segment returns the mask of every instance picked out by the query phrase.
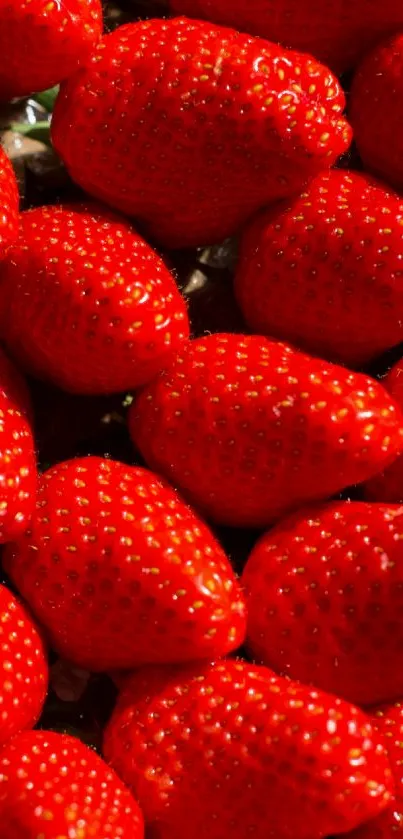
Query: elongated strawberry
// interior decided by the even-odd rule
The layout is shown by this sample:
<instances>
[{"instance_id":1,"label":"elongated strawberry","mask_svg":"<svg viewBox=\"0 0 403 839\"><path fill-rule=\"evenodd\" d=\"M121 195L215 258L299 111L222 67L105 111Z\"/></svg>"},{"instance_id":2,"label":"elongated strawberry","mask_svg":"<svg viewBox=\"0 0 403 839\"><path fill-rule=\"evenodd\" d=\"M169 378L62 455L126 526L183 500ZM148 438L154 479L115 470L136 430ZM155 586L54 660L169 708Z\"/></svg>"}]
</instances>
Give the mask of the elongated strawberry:
<instances>
[{"instance_id":1,"label":"elongated strawberry","mask_svg":"<svg viewBox=\"0 0 403 839\"><path fill-rule=\"evenodd\" d=\"M0 747L23 729L33 727L40 715L47 691L48 681L48 671L45 651L40 635L28 613L5 586L0 585L0 673Z\"/></svg>"},{"instance_id":2,"label":"elongated strawberry","mask_svg":"<svg viewBox=\"0 0 403 839\"><path fill-rule=\"evenodd\" d=\"M276 45L206 23L179 18L172 20L152 20L124 26L106 37L95 51L89 63L65 84L57 101L53 119L53 142L74 180L90 193L128 214L140 218L158 241L171 248L217 242L236 231L255 210L269 201L296 192L307 179L323 168L328 168L350 143L350 129L342 115L345 98L335 77L312 58L287 52Z\"/></svg>"},{"instance_id":3,"label":"elongated strawberry","mask_svg":"<svg viewBox=\"0 0 403 839\"><path fill-rule=\"evenodd\" d=\"M362 706L397 699L403 694L403 676L399 663L403 648L403 630L401 619L403 608L403 570L400 558L403 535L403 507L359 502L338 502L304 511L286 519L264 536L252 551L244 570L242 581L247 594L248 612L248 645L254 657L283 674L337 694Z\"/></svg>"},{"instance_id":4,"label":"elongated strawberry","mask_svg":"<svg viewBox=\"0 0 403 839\"><path fill-rule=\"evenodd\" d=\"M403 503L403 456L398 456L385 470L376 475L367 482L364 487L366 497L371 500L383 501L389 503ZM385 387L400 408L403 409L403 360L401 359L391 369L383 382Z\"/></svg>"},{"instance_id":5,"label":"elongated strawberry","mask_svg":"<svg viewBox=\"0 0 403 839\"><path fill-rule=\"evenodd\" d=\"M285 345L257 336L217 334L189 342L170 364L134 401L128 418L131 435L150 467L169 477L195 505L216 521L237 526L264 526L305 501L326 497L377 472L402 450L402 420L399 410L379 383L367 377L300 353Z\"/></svg>"},{"instance_id":6,"label":"elongated strawberry","mask_svg":"<svg viewBox=\"0 0 403 839\"><path fill-rule=\"evenodd\" d=\"M203 18L261 36L289 47L310 53L339 72L354 68L359 58L363 55L385 35L403 27L403 8L394 0L386 0L382 3L365 0L354 2L347 0L334 0L330 6L320 0L269 0L169 0L172 12L199 18Z\"/></svg>"},{"instance_id":7,"label":"elongated strawberry","mask_svg":"<svg viewBox=\"0 0 403 839\"><path fill-rule=\"evenodd\" d=\"M65 837L96 837L100 839L119 839L125 837L132 839L143 839L143 819L139 808L133 797L116 775L97 754L78 740L68 735L49 731L33 731L18 735L0 753L0 814L3 839L37 839L61 839Z\"/></svg>"},{"instance_id":8,"label":"elongated strawberry","mask_svg":"<svg viewBox=\"0 0 403 839\"><path fill-rule=\"evenodd\" d=\"M256 332L285 339L316 354L354 367L366 363L387 349L403 340L403 325L401 314L403 303L403 199L366 176L342 170L334 170L317 175L303 194L285 207L264 212L252 222L243 237L236 279L237 297L248 325Z\"/></svg>"},{"instance_id":9,"label":"elongated strawberry","mask_svg":"<svg viewBox=\"0 0 403 839\"><path fill-rule=\"evenodd\" d=\"M224 654L242 644L245 628L244 605L240 589L225 554L209 530L179 498L173 489L147 470L92 457L68 461L49 470L40 478L36 515L29 530L18 543L8 546L5 559L8 573L48 632L54 648L67 658L90 670L130 668L142 663L180 661Z\"/></svg>"},{"instance_id":10,"label":"elongated strawberry","mask_svg":"<svg viewBox=\"0 0 403 839\"><path fill-rule=\"evenodd\" d=\"M31 412L29 396L24 380L0 349L0 544L16 538L26 529L35 507L36 478L37 474L33 434L30 419Z\"/></svg>"},{"instance_id":11,"label":"elongated strawberry","mask_svg":"<svg viewBox=\"0 0 403 839\"><path fill-rule=\"evenodd\" d=\"M403 749L403 705L400 701L393 705L380 708L371 712L371 722L375 731L379 732L385 746L392 771L395 787L395 794L387 809L378 817L364 824L349 834L348 839L388 839L401 836L403 827L403 780L402 771Z\"/></svg>"},{"instance_id":12,"label":"elongated strawberry","mask_svg":"<svg viewBox=\"0 0 403 839\"><path fill-rule=\"evenodd\" d=\"M18 221L19 195L17 183L12 165L6 154L0 145L0 199L2 211L0 218L0 260L3 259L9 247L16 240L18 233Z\"/></svg>"},{"instance_id":13,"label":"elongated strawberry","mask_svg":"<svg viewBox=\"0 0 403 839\"><path fill-rule=\"evenodd\" d=\"M345 831L383 810L391 796L390 771L382 744L377 742L368 719L362 712L342 700L277 677L269 670L239 661L226 660L208 665L194 665L181 670L151 668L138 672L127 682L106 731L104 749L106 757L137 797L152 835L160 839L199 839L208 835L213 839L277 836L310 839Z\"/></svg>"},{"instance_id":14,"label":"elongated strawberry","mask_svg":"<svg viewBox=\"0 0 403 839\"><path fill-rule=\"evenodd\" d=\"M359 152L365 166L368 170L381 177L401 192L403 185L403 34L401 33L379 45L363 59L354 78L351 90L350 105L350 113ZM399 29L403 30L403 20Z\"/></svg>"},{"instance_id":15,"label":"elongated strawberry","mask_svg":"<svg viewBox=\"0 0 403 839\"><path fill-rule=\"evenodd\" d=\"M102 10L100 0L22 0L18 3L11 0L0 0L0 50L2 57L0 72L0 99L6 101L54 86L77 70L81 62L85 60L92 48L100 37L102 30Z\"/></svg>"},{"instance_id":16,"label":"elongated strawberry","mask_svg":"<svg viewBox=\"0 0 403 839\"><path fill-rule=\"evenodd\" d=\"M160 258L126 221L97 205L67 206L39 207L22 214L20 237L0 269L0 283L3 295L2 316L2 334L11 352L26 368L68 390L83 393L119 392L145 383L157 372L169 356L189 334L186 305L170 273Z\"/></svg>"}]
</instances>

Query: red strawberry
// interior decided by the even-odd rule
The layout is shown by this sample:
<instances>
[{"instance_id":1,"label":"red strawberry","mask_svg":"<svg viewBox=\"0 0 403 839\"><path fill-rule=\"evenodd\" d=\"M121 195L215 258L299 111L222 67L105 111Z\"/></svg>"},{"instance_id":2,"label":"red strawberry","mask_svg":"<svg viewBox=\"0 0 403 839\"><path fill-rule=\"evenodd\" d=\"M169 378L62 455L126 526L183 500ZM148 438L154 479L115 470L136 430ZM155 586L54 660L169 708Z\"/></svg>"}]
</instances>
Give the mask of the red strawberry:
<instances>
[{"instance_id":1,"label":"red strawberry","mask_svg":"<svg viewBox=\"0 0 403 839\"><path fill-rule=\"evenodd\" d=\"M19 193L16 179L12 165L6 154L0 146L0 201L1 205L0 228L0 259L3 259L9 247L16 240L18 233L18 223Z\"/></svg>"},{"instance_id":2,"label":"red strawberry","mask_svg":"<svg viewBox=\"0 0 403 839\"><path fill-rule=\"evenodd\" d=\"M31 618L14 596L5 586L0 585L0 668L1 674L0 687L0 747L21 730L34 726L39 718L46 695L48 683L48 671L45 653L41 638Z\"/></svg>"},{"instance_id":3,"label":"red strawberry","mask_svg":"<svg viewBox=\"0 0 403 839\"><path fill-rule=\"evenodd\" d=\"M159 257L125 220L96 205L86 207L74 206L41 207L21 214L21 236L0 268L3 297L3 336L11 352L26 368L68 390L83 393L116 392L135 387L148 381L189 333L186 305L172 276Z\"/></svg>"},{"instance_id":4,"label":"red strawberry","mask_svg":"<svg viewBox=\"0 0 403 839\"><path fill-rule=\"evenodd\" d=\"M391 797L390 771L383 747L374 736L369 719L360 711L342 700L275 676L271 671L242 662L229 660L206 665L194 664L185 669L148 668L132 676L121 696L106 731L104 746L106 757L139 800L154 839L205 839L244 839L248 835L261 839L273 836L300 839L313 839L348 830L383 810Z\"/></svg>"},{"instance_id":5,"label":"red strawberry","mask_svg":"<svg viewBox=\"0 0 403 839\"><path fill-rule=\"evenodd\" d=\"M349 835L348 839L390 839L394 836L396 838L401 835L403 826L403 775L402 771L403 759L403 704L399 702L394 705L378 709L371 714L372 727L382 736L387 752L395 784L395 797L385 811L378 817L364 824Z\"/></svg>"},{"instance_id":6,"label":"red strawberry","mask_svg":"<svg viewBox=\"0 0 403 839\"><path fill-rule=\"evenodd\" d=\"M397 0L385 0L381 3L376 0L334 0L330 5L321 0L270 0L169 0L173 12L199 18L203 18L261 36L289 47L314 54L317 58L340 72L350 69L356 65L358 59L384 35L403 27L403 8Z\"/></svg>"},{"instance_id":7,"label":"red strawberry","mask_svg":"<svg viewBox=\"0 0 403 839\"><path fill-rule=\"evenodd\" d=\"M376 475L365 484L365 493L368 498L372 500L384 501L389 503L398 502L403 502L403 456L399 456L384 471ZM400 359L389 372L383 383L387 391L391 394L397 405L403 409L403 359Z\"/></svg>"},{"instance_id":8,"label":"red strawberry","mask_svg":"<svg viewBox=\"0 0 403 839\"><path fill-rule=\"evenodd\" d=\"M400 191L403 187L403 33L380 45L363 60L353 81L350 102L350 112L359 152L366 168L383 178ZM403 5L399 12L403 17ZM399 28L403 29L403 19Z\"/></svg>"},{"instance_id":9,"label":"red strawberry","mask_svg":"<svg viewBox=\"0 0 403 839\"><path fill-rule=\"evenodd\" d=\"M130 668L142 663L180 661L221 655L238 647L243 642L245 627L244 605L239 586L225 554L209 530L179 498L173 489L147 470L95 457L67 461L48 470L40 479L36 514L30 529L18 543L8 547L6 554L7 571L40 621L48 630L52 646L66 658L89 670Z\"/></svg>"},{"instance_id":10,"label":"red strawberry","mask_svg":"<svg viewBox=\"0 0 403 839\"><path fill-rule=\"evenodd\" d=\"M121 783L113 770L109 768L97 754L77 739L65 734L42 731L32 731L19 735L0 752L0 814L2 839L74 839L93 837L100 839L143 839L143 820L139 807L127 788Z\"/></svg>"},{"instance_id":11,"label":"red strawberry","mask_svg":"<svg viewBox=\"0 0 403 839\"><path fill-rule=\"evenodd\" d=\"M102 29L102 10L100 0L18 0L0 0L0 51L2 58L0 73L0 99L7 100L52 87L73 73L87 56L101 35Z\"/></svg>"},{"instance_id":12,"label":"red strawberry","mask_svg":"<svg viewBox=\"0 0 403 839\"><path fill-rule=\"evenodd\" d=\"M243 237L236 279L237 297L247 323L256 332L285 339L316 354L354 366L366 363L387 349L403 340L403 324L401 313L403 306L403 200L371 179L352 172L334 170L317 176L302 195L287 206L265 212L252 222Z\"/></svg>"},{"instance_id":13,"label":"red strawberry","mask_svg":"<svg viewBox=\"0 0 403 839\"><path fill-rule=\"evenodd\" d=\"M403 648L403 567L401 561L401 546L403 538L403 507L359 502L338 502L298 513L264 535L252 551L244 570L242 581L246 591L248 607L248 644L253 656L282 674L334 693L361 705L394 700L403 694L403 674L400 664Z\"/></svg>"},{"instance_id":14,"label":"red strawberry","mask_svg":"<svg viewBox=\"0 0 403 839\"><path fill-rule=\"evenodd\" d=\"M300 353L285 345L257 336L216 334L187 343L161 374L142 391L132 405L129 421L131 435L150 467L164 474L213 520L237 526L264 526L307 500L326 497L379 471L402 451L402 420L400 412L380 384L367 377Z\"/></svg>"},{"instance_id":15,"label":"red strawberry","mask_svg":"<svg viewBox=\"0 0 403 839\"><path fill-rule=\"evenodd\" d=\"M27 526L35 507L36 477L36 466L33 435L29 420L30 408L28 391L19 373L0 350L0 544L19 537Z\"/></svg>"},{"instance_id":16,"label":"red strawberry","mask_svg":"<svg viewBox=\"0 0 403 839\"><path fill-rule=\"evenodd\" d=\"M316 172L331 165L350 143L350 129L343 117L344 96L335 77L312 58L287 52L275 45L224 28L184 19L152 20L125 26L107 36L95 51L89 64L65 84L56 104L53 121L53 141L74 180L87 191L128 214L142 219L154 237L171 248L211 243L233 233L257 208L276 198L293 193Z\"/></svg>"}]
</instances>

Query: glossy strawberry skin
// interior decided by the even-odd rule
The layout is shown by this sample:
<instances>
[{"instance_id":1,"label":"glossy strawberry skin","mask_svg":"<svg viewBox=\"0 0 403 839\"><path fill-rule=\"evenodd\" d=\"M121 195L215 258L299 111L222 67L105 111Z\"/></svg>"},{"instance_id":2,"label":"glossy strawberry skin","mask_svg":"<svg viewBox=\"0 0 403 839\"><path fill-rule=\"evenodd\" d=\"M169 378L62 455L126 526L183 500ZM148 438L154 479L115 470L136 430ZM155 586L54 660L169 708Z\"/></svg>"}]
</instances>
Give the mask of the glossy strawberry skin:
<instances>
[{"instance_id":1,"label":"glossy strawberry skin","mask_svg":"<svg viewBox=\"0 0 403 839\"><path fill-rule=\"evenodd\" d=\"M12 165L8 157L0 146L0 198L2 210L0 218L0 260L3 259L8 249L16 239L18 234L18 225L19 195L17 183Z\"/></svg>"},{"instance_id":2,"label":"glossy strawberry skin","mask_svg":"<svg viewBox=\"0 0 403 839\"><path fill-rule=\"evenodd\" d=\"M253 331L289 341L297 346L331 360L355 367L366 364L387 349L403 340L403 325L401 315L403 304L403 199L369 177L341 170L334 170L317 176L302 195L287 206L261 214L252 222L243 235L236 280L237 297L247 323Z\"/></svg>"},{"instance_id":3,"label":"glossy strawberry skin","mask_svg":"<svg viewBox=\"0 0 403 839\"><path fill-rule=\"evenodd\" d=\"M271 671L240 661L225 660L204 666L193 665L181 670L150 668L132 675L121 695L105 733L104 750L107 759L133 791L141 806L153 837L157 839L186 839L191 824L191 839L208 836L212 839L241 838L250 834L262 839L270 835L300 839L342 832L383 810L391 796L390 772L382 745L376 742L367 717L356 708L338 699L275 676Z\"/></svg>"},{"instance_id":4,"label":"glossy strawberry skin","mask_svg":"<svg viewBox=\"0 0 403 839\"><path fill-rule=\"evenodd\" d=\"M31 409L28 391L22 377L0 349L0 545L18 537L27 527L35 507L35 499L37 475L33 433L31 425Z\"/></svg>"},{"instance_id":5,"label":"glossy strawberry skin","mask_svg":"<svg viewBox=\"0 0 403 839\"><path fill-rule=\"evenodd\" d=\"M32 731L19 735L0 752L0 813L3 839L19 839L23 837L40 837L44 839L55 839L59 837L95 836L99 839L114 839L118 837L129 837L133 839L143 839L144 832L142 815L136 801L114 773L97 754L77 739L65 734L48 731Z\"/></svg>"},{"instance_id":6,"label":"glossy strawberry skin","mask_svg":"<svg viewBox=\"0 0 403 839\"><path fill-rule=\"evenodd\" d=\"M0 747L21 731L33 727L39 718L46 695L48 683L48 671L46 655L41 637L31 618L25 609L5 586L0 585L0 613L1 617L0 630L0 702L1 706L0 721Z\"/></svg>"},{"instance_id":7,"label":"glossy strawberry skin","mask_svg":"<svg viewBox=\"0 0 403 839\"><path fill-rule=\"evenodd\" d=\"M3 295L1 331L11 353L27 369L69 391L89 394L118 392L144 384L159 370L169 356L190 333L186 305L172 276L160 258L127 221L95 204L84 207L68 206L40 207L21 214L21 230L19 239L0 268L0 279Z\"/></svg>"},{"instance_id":8,"label":"glossy strawberry skin","mask_svg":"<svg viewBox=\"0 0 403 839\"><path fill-rule=\"evenodd\" d=\"M387 502L388 503L403 503L403 456L398 456L385 470L376 475L364 485L365 496L370 500ZM399 407L403 410L403 361L401 358L392 368L383 381L384 386Z\"/></svg>"},{"instance_id":9,"label":"glossy strawberry skin","mask_svg":"<svg viewBox=\"0 0 403 839\"><path fill-rule=\"evenodd\" d=\"M403 51L403 34L399 34L391 39L378 45L361 63L352 84L350 100L350 114L360 155L366 169L382 178L401 192L403 185Z\"/></svg>"},{"instance_id":10,"label":"glossy strawberry skin","mask_svg":"<svg viewBox=\"0 0 403 839\"><path fill-rule=\"evenodd\" d=\"M320 0L284 0L280 3L276 0L170 0L171 10L177 14L184 14L197 18L203 18L250 33L301 51L310 53L339 73L353 68L359 59L363 55L384 36L403 27L403 10L396 0L386 0L381 4L373 0L360 0L352 3L347 0L337 0L330 5Z\"/></svg>"},{"instance_id":11,"label":"glossy strawberry skin","mask_svg":"<svg viewBox=\"0 0 403 839\"><path fill-rule=\"evenodd\" d=\"M102 10L100 0L63 0L63 4L56 0L21 0L17 4L11 0L0 0L0 49L3 61L0 71L0 99L6 101L54 86L77 70L81 62L85 60L101 35L102 29Z\"/></svg>"},{"instance_id":12,"label":"glossy strawberry skin","mask_svg":"<svg viewBox=\"0 0 403 839\"><path fill-rule=\"evenodd\" d=\"M29 530L18 543L8 546L5 557L7 572L49 634L52 647L66 658L89 670L128 669L144 663L178 661L222 655L238 647L244 638L246 620L242 594L225 554L209 530L179 498L173 489L146 470L92 457L67 461L50 469L40 478L36 515Z\"/></svg>"},{"instance_id":13,"label":"glossy strawberry skin","mask_svg":"<svg viewBox=\"0 0 403 839\"><path fill-rule=\"evenodd\" d=\"M264 535L252 551L244 570L242 579L248 602L248 646L254 658L281 673L341 696L360 705L370 705L399 698L403 693L403 677L399 663L403 648L401 617L403 610L403 572L400 559L403 536L403 507L359 502L336 502L324 506L308 509L282 521L278 527Z\"/></svg>"},{"instance_id":14,"label":"glossy strawberry skin","mask_svg":"<svg viewBox=\"0 0 403 839\"><path fill-rule=\"evenodd\" d=\"M371 712L371 722L374 730L378 731L383 739L392 771L395 787L395 795L388 807L381 815L348 834L348 839L389 839L393 836L397 838L402 833L403 811L403 780L402 776L403 722L403 706L400 701L393 705L381 707Z\"/></svg>"},{"instance_id":15,"label":"glossy strawberry skin","mask_svg":"<svg viewBox=\"0 0 403 839\"><path fill-rule=\"evenodd\" d=\"M88 192L145 223L155 240L170 248L211 244L235 232L253 212L269 201L293 193L314 173L330 166L350 144L351 132L343 116L344 95L332 73L309 57L286 52L273 44L206 23L179 18L172 20L151 20L125 26L107 36L95 51L89 64L65 84L57 101L52 124L53 142L74 180Z\"/></svg>"},{"instance_id":16,"label":"glossy strawberry skin","mask_svg":"<svg viewBox=\"0 0 403 839\"><path fill-rule=\"evenodd\" d=\"M383 463L392 461L402 449L401 414L380 384L369 378L295 351L288 346L257 336L217 334L189 342L170 364L134 401L129 416L129 427L132 438L150 467L169 478L191 502L213 520L229 525L263 527L306 501L326 497L379 471Z\"/></svg>"}]
</instances>

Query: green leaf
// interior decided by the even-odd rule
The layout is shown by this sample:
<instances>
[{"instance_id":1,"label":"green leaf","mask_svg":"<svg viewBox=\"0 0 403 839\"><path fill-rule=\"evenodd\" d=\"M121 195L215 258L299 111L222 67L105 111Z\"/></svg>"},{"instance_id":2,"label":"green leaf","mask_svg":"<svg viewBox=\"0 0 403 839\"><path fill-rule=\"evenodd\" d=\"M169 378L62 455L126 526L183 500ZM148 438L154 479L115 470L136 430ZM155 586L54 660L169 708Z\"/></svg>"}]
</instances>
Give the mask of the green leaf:
<instances>
[{"instance_id":1,"label":"green leaf","mask_svg":"<svg viewBox=\"0 0 403 839\"><path fill-rule=\"evenodd\" d=\"M41 121L34 124L16 123L11 123L10 129L15 132L34 140L40 141L50 147L51 146L50 131L50 123L47 121Z\"/></svg>"},{"instance_id":2,"label":"green leaf","mask_svg":"<svg viewBox=\"0 0 403 839\"><path fill-rule=\"evenodd\" d=\"M43 108L50 113L52 112L57 97L59 92L60 86L58 85L54 87L42 92L37 94L33 97L34 101L38 102Z\"/></svg>"}]
</instances>

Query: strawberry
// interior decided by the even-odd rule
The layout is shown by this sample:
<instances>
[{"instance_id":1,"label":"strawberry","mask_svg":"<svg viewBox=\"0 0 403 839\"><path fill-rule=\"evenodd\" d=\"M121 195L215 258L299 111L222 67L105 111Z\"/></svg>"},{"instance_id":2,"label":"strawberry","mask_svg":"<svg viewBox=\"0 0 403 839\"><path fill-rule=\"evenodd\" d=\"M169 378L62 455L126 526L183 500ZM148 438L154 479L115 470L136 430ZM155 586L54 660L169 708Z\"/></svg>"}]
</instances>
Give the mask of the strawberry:
<instances>
[{"instance_id":1,"label":"strawberry","mask_svg":"<svg viewBox=\"0 0 403 839\"><path fill-rule=\"evenodd\" d=\"M143 820L139 807L127 788L121 783L113 770L109 768L97 754L77 739L68 735L49 731L31 731L19 735L0 752L0 815L2 827L2 839L59 839L93 837L97 839L143 839Z\"/></svg>"},{"instance_id":2,"label":"strawberry","mask_svg":"<svg viewBox=\"0 0 403 839\"><path fill-rule=\"evenodd\" d=\"M0 145L0 199L2 211L0 218L0 259L3 259L9 247L16 240L18 233L18 223L19 193L16 179L12 165L6 154Z\"/></svg>"},{"instance_id":3,"label":"strawberry","mask_svg":"<svg viewBox=\"0 0 403 839\"><path fill-rule=\"evenodd\" d=\"M289 53L273 44L206 23L179 18L172 20L151 20L125 26L105 37L87 64L64 85L56 103L53 120L53 142L74 180L85 190L117 208L142 220L154 238L170 248L208 244L222 239L237 230L252 213L267 202L292 193L319 170L329 167L348 146L352 134L342 114L345 102L341 88L331 73L310 57Z\"/></svg>"},{"instance_id":4,"label":"strawberry","mask_svg":"<svg viewBox=\"0 0 403 839\"><path fill-rule=\"evenodd\" d=\"M250 835L258 839L274 836L298 839L313 839L348 830L383 810L391 797L390 771L383 746L375 735L365 714L342 700L280 678L265 668L238 661L225 660L211 664L193 664L183 669L145 668L127 682L105 733L104 750L107 759L137 797L152 835L156 839L201 839L208 836L212 839L243 839Z\"/></svg>"},{"instance_id":5,"label":"strawberry","mask_svg":"<svg viewBox=\"0 0 403 839\"><path fill-rule=\"evenodd\" d=\"M23 729L32 727L39 718L46 695L48 682L48 671L45 651L40 635L28 613L5 586L0 585L0 669L2 676L0 683L0 747Z\"/></svg>"},{"instance_id":6,"label":"strawberry","mask_svg":"<svg viewBox=\"0 0 403 839\"><path fill-rule=\"evenodd\" d=\"M237 648L244 638L245 619L243 598L231 567L222 549L209 530L179 498L173 489L147 470L95 457L67 461L52 468L40 478L36 514L29 530L17 543L7 547L4 567L49 634L52 646L64 657L89 670L131 668L142 663L179 661L220 655Z\"/></svg>"},{"instance_id":7,"label":"strawberry","mask_svg":"<svg viewBox=\"0 0 403 839\"><path fill-rule=\"evenodd\" d=\"M73 73L86 58L102 33L102 10L100 0L23 0L0 0L0 50L2 57L0 73L0 99L4 101L23 96L52 87Z\"/></svg>"},{"instance_id":8,"label":"strawberry","mask_svg":"<svg viewBox=\"0 0 403 839\"><path fill-rule=\"evenodd\" d=\"M347 171L335 170L317 175L302 195L284 207L267 211L256 218L244 233L236 279L237 297L247 323L253 331L284 339L321 356L353 366L365 364L388 348L403 340L403 325L401 314L403 303L403 200L368 177Z\"/></svg>"},{"instance_id":9,"label":"strawberry","mask_svg":"<svg viewBox=\"0 0 403 839\"><path fill-rule=\"evenodd\" d=\"M82 393L105 393L133 388L148 381L189 333L186 305L170 273L160 258L133 229L129 223L99 206L64 206L35 208L21 214L21 233L0 269L3 297L2 333L10 351L27 369L67 390Z\"/></svg>"},{"instance_id":10,"label":"strawberry","mask_svg":"<svg viewBox=\"0 0 403 839\"><path fill-rule=\"evenodd\" d=\"M395 784L395 796L385 811L376 818L358 828L349 835L347 839L389 839L393 836L397 837L401 835L403 824L403 778L402 774L403 754L403 705L400 701L391 706L380 708L371 712L371 722L374 729L382 736L387 752Z\"/></svg>"},{"instance_id":11,"label":"strawberry","mask_svg":"<svg viewBox=\"0 0 403 839\"><path fill-rule=\"evenodd\" d=\"M371 500L384 501L388 503L403 503L403 456L399 456L382 472L376 475L365 484L364 489L366 497ZM399 407L403 410L403 359L401 359L391 369L383 382L386 389L391 395Z\"/></svg>"},{"instance_id":12,"label":"strawberry","mask_svg":"<svg viewBox=\"0 0 403 839\"><path fill-rule=\"evenodd\" d=\"M167 368L142 391L132 405L128 420L131 436L150 467L167 476L198 507L211 519L229 525L263 527L305 501L326 497L379 471L402 451L402 418L399 410L379 383L367 377L300 353L285 345L257 336L215 334L188 343L171 361Z\"/></svg>"},{"instance_id":13,"label":"strawberry","mask_svg":"<svg viewBox=\"0 0 403 839\"><path fill-rule=\"evenodd\" d=\"M359 502L336 502L297 513L263 536L252 551L244 570L242 581L246 592L249 618L247 642L253 657L283 674L334 693L360 705L391 701L403 695L403 674L399 663L403 648L403 569L401 561L401 542L403 538L403 507Z\"/></svg>"},{"instance_id":14,"label":"strawberry","mask_svg":"<svg viewBox=\"0 0 403 839\"><path fill-rule=\"evenodd\" d=\"M362 62L353 81L350 99L350 113L359 152L365 167L370 171L383 178L400 191L403 187L403 33L376 47ZM400 28L403 29L403 20Z\"/></svg>"},{"instance_id":15,"label":"strawberry","mask_svg":"<svg viewBox=\"0 0 403 839\"><path fill-rule=\"evenodd\" d=\"M334 0L330 6L321 0L270 0L169 0L172 13L206 19L266 38L292 48L311 53L339 73L354 67L361 56L385 35L403 27L403 7L395 0L385 0L381 3L373 0Z\"/></svg>"},{"instance_id":16,"label":"strawberry","mask_svg":"<svg viewBox=\"0 0 403 839\"><path fill-rule=\"evenodd\" d=\"M19 373L0 350L0 544L16 538L26 529L35 507L36 477L36 467L34 443L30 419L31 408L27 388Z\"/></svg>"}]
</instances>

